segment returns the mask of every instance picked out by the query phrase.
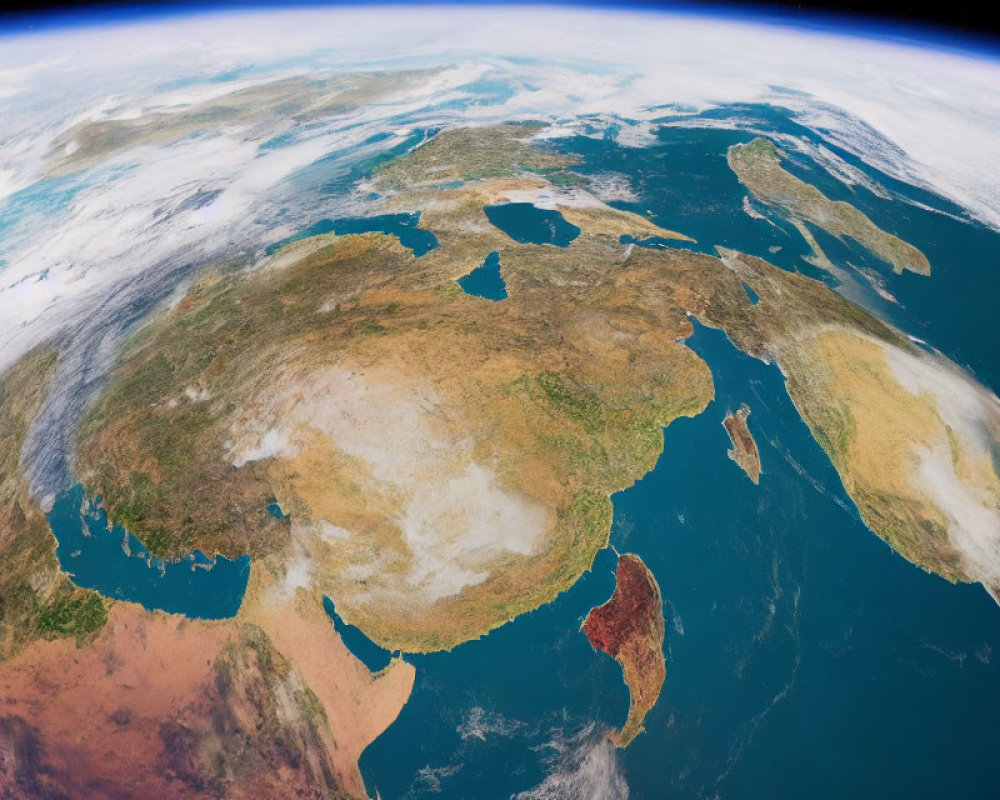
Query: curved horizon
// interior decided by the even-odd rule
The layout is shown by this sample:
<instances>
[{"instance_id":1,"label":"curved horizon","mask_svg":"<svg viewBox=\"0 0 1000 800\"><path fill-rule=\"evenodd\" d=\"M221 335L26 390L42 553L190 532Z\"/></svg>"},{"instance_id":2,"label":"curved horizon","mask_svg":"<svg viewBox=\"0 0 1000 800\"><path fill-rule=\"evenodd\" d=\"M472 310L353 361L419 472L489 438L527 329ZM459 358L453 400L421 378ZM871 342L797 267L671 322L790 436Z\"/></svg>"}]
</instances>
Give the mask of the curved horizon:
<instances>
[{"instance_id":1,"label":"curved horizon","mask_svg":"<svg viewBox=\"0 0 1000 800\"><path fill-rule=\"evenodd\" d=\"M507 8L550 9L554 10L575 9L613 13L643 14L730 21L826 33L891 43L912 45L950 52L988 56L1000 61L1000 34L888 14L838 11L821 8L798 7L794 12L787 5L763 2L707 2L666 3L659 0L544 0L538 3L519 0L446 0L442 2L423 0L357 0L338 2L301 0L288 4L270 0L232 2L228 0L172 0L162 3L111 1L110 2L80 3L11 11L0 11L0 35L30 35L65 30L228 13L246 14L276 12L355 10L400 7L410 9L428 9L453 7L486 9Z\"/></svg>"},{"instance_id":2,"label":"curved horizon","mask_svg":"<svg viewBox=\"0 0 1000 800\"><path fill-rule=\"evenodd\" d=\"M80 120L140 115L151 108L178 107L202 97L283 78L355 70L449 68L439 92L470 90L487 73L506 81L510 91L502 102L472 106L465 115L434 106L427 113L428 124L544 119L556 125L589 116L617 117L641 147L654 117L753 103L781 106L802 125L894 179L932 193L952 204L951 210L1000 231L1000 165L995 88L1000 80L1000 59L911 40L879 40L838 29L770 24L762 19L632 8L615 11L606 6L525 6L510 14L513 5L301 5L289 10L257 5L240 14L202 3L195 12L150 17L90 14L91 25L9 33L0 56L0 203L39 182L59 136ZM231 240L202 239L186 227L167 237L170 225L150 226L128 233L112 225L105 243L41 243L24 228L6 247L9 282L45 274L45 281L20 284L24 301L0 314L18 332L0 343L0 365L46 333L62 313L73 314L73 299L84 287L71 276L88 271L92 284L142 274L183 246L204 249L206 258ZM240 188L257 154L236 149L204 154L217 167L217 181L234 186L223 206L228 224L252 226L253 214L268 206L256 189ZM321 139L271 159L275 170L254 178L271 187L327 152ZM196 160L149 179L181 191L184 180L204 181L204 162ZM110 196L93 206L74 206L80 214L95 214L87 225L101 226L120 212L125 199ZM149 180L134 185L137 200L148 195ZM119 260L107 258L108 241L121 248ZM135 252L130 236L142 232L143 247Z\"/></svg>"}]
</instances>

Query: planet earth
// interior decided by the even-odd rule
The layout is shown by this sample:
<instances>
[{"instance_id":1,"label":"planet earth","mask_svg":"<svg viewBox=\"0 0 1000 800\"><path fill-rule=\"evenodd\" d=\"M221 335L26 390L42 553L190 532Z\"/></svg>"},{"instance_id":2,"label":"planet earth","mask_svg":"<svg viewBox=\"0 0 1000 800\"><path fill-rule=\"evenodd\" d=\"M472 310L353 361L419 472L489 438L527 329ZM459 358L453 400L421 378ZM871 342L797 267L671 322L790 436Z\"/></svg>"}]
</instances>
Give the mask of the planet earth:
<instances>
[{"instance_id":1,"label":"planet earth","mask_svg":"<svg viewBox=\"0 0 1000 800\"><path fill-rule=\"evenodd\" d=\"M1000 368L995 321L1000 299L1000 50L984 41L842 21L564 7L373 6L363 8L122 10L10 20L0 32L0 790L2 798L698 798L987 797L1000 795Z\"/></svg>"}]
</instances>

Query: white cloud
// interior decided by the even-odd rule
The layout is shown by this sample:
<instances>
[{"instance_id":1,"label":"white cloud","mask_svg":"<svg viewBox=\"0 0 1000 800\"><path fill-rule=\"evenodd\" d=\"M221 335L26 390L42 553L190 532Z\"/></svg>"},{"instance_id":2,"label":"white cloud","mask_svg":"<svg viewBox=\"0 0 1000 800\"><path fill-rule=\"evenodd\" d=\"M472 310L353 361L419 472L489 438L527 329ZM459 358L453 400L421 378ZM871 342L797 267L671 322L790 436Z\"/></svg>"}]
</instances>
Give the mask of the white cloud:
<instances>
[{"instance_id":1,"label":"white cloud","mask_svg":"<svg viewBox=\"0 0 1000 800\"><path fill-rule=\"evenodd\" d=\"M1000 497L997 493L996 468L993 464L994 439L1000 432L1000 399L961 370L939 358L908 353L898 348L885 346L886 357L895 378L907 392L931 400L954 441L938 441L929 446L915 446L912 451L917 465L913 477L914 484L947 518L949 540L962 556L964 569L969 577L981 582L1000 603ZM952 450L959 447L964 461L980 467L979 479L958 472Z\"/></svg>"},{"instance_id":2,"label":"white cloud","mask_svg":"<svg viewBox=\"0 0 1000 800\"><path fill-rule=\"evenodd\" d=\"M160 267L164 260L212 258L238 245L260 245L278 231L265 222L275 210L270 193L291 173L327 153L348 148L377 130L523 117L557 120L567 132L578 115L621 115L637 121L622 125L618 138L636 146L649 141L650 108L674 103L700 110L715 103L769 101L792 107L806 124L897 177L934 188L1000 229L1000 109L995 102L1000 61L914 46L742 22L655 13L533 9L421 7L205 14L166 20L6 37L0 57L0 86L17 87L0 94L0 199L40 178L44 154L55 135L81 120L138 115L151 108L178 108L289 75L324 76L337 69L454 65L412 88L304 134L300 144L262 154L237 129L125 153L113 164L77 179L87 183L69 210L39 212L0 237L5 262L2 285L49 270L46 278L0 294L0 368L56 328L58 320L36 321L42 315L59 317L88 294L106 292L122 280ZM511 90L504 102L451 108L444 104L472 97L483 78L507 80ZM167 220L153 216L207 185L221 193L210 206ZM775 92L774 84L796 90Z\"/></svg>"},{"instance_id":3,"label":"white cloud","mask_svg":"<svg viewBox=\"0 0 1000 800\"><path fill-rule=\"evenodd\" d=\"M913 355L895 347L885 346L886 359L897 381L910 393L916 395L929 395L933 400L943 422L959 436L963 445L977 457L989 458L990 439L989 428L1000 430L1000 399L990 391L979 385L965 372L940 358Z\"/></svg>"},{"instance_id":4,"label":"white cloud","mask_svg":"<svg viewBox=\"0 0 1000 800\"><path fill-rule=\"evenodd\" d=\"M314 444L317 431L327 440L327 446L357 461L365 496L372 509L389 508L387 520L397 527L410 558L403 588L394 574L379 575L358 569L358 557L370 562L368 550L353 550L352 578L363 574L383 596L405 596L407 602L433 603L486 580L497 561L509 555L533 555L543 543L551 522L548 508L530 497L501 486L493 469L473 460L473 441L455 438L448 428L439 425L454 412L441 402L429 382L400 380L398 375L369 374L333 367L295 378L278 371L255 402L253 416L237 423L232 438L242 443L229 454L236 466L261 458L293 456L298 450L299 437ZM365 530L352 531L320 519L312 527L292 530L305 543L314 532L331 544L352 543L363 548Z\"/></svg>"},{"instance_id":5,"label":"white cloud","mask_svg":"<svg viewBox=\"0 0 1000 800\"><path fill-rule=\"evenodd\" d=\"M616 748L606 737L587 732L587 736L568 741L558 739L548 744L558 755L552 770L540 784L532 789L515 795L513 800L575 800L580 797L592 800L628 800L630 791L620 766Z\"/></svg>"},{"instance_id":6,"label":"white cloud","mask_svg":"<svg viewBox=\"0 0 1000 800\"><path fill-rule=\"evenodd\" d=\"M918 461L917 479L920 486L949 519L948 534L951 542L962 556L963 567L969 577L981 583L1000 604L1000 511L988 505L977 491L957 475L950 451L945 445L934 449L918 448L914 451Z\"/></svg>"},{"instance_id":7,"label":"white cloud","mask_svg":"<svg viewBox=\"0 0 1000 800\"><path fill-rule=\"evenodd\" d=\"M192 266L223 257L244 257L318 219L356 210L365 197L328 192L323 176L343 176L359 145L377 133L516 119L541 119L557 124L556 132L588 132L580 116L619 122L621 141L642 146L656 117L685 108L698 110L725 103L771 102L793 109L800 121L897 178L933 188L1000 230L1000 60L918 46L689 15L548 8L429 7L312 9L196 14L162 20L6 36L0 54L0 370L41 341L58 335L76 348L59 378L61 392L78 392L77 375L96 382L87 336L99 338L145 303L167 299L176 282L190 279ZM80 121L141 115L152 108L174 110L241 88L290 76L327 77L340 70L444 68L365 106L320 121L272 120L261 127L228 125L170 143L131 148L55 184L44 182L45 160L55 138ZM269 123L276 133L294 132L294 142L283 148L258 149ZM859 180L858 173L827 153L812 153L849 180ZM366 154L401 142L397 136L365 147ZM64 398L53 407L80 410ZM51 430L53 411L41 415ZM191 198L209 197L200 207Z\"/></svg>"},{"instance_id":8,"label":"white cloud","mask_svg":"<svg viewBox=\"0 0 1000 800\"><path fill-rule=\"evenodd\" d=\"M285 458L292 457L297 453L297 448L289 442L287 435L283 432L272 427L263 436L257 445L244 449L235 450L231 455L232 465L238 468L252 462L272 458Z\"/></svg>"}]
</instances>

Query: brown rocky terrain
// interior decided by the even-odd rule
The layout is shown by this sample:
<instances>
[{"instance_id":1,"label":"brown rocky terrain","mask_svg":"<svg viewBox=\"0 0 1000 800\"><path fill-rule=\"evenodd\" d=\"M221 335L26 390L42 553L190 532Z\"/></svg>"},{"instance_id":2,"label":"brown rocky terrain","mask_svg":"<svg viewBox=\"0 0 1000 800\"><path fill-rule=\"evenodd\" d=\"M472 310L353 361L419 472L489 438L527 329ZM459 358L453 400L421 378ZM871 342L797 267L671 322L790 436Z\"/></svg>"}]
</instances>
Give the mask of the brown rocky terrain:
<instances>
[{"instance_id":1,"label":"brown rocky terrain","mask_svg":"<svg viewBox=\"0 0 1000 800\"><path fill-rule=\"evenodd\" d=\"M177 556L193 550L254 558L250 587L237 619L212 624L151 613L76 588L59 569L52 536L20 470L24 435L46 393L58 353L37 351L3 376L0 391L0 792L13 796L262 796L272 790L312 797L363 793L356 762L365 745L396 717L412 686L413 668L400 658L374 677L345 649L320 608L323 593L335 598L340 615L389 648L428 651L451 648L550 600L577 581L609 538L613 494L651 470L662 450L664 425L701 412L714 396L710 369L683 341L693 330L691 318L724 330L736 348L781 367L791 398L833 463L867 524L908 559L951 580L977 580L1000 592L1000 479L991 455L1000 439L1000 402L957 366L915 347L906 337L817 281L720 247L719 256L622 244L620 236L684 239L639 216L603 205L572 177L572 161L532 141L534 126L503 126L445 133L373 173L373 212L417 212L440 246L419 258L388 235L319 236L291 243L251 266L209 265L178 304L155 313L128 343L77 435L76 466L90 497L101 495L110 514L161 556ZM623 746L638 733L663 684L663 621L657 584L637 556L622 556L613 599L588 617L588 639L621 662L632 696L629 720L614 740ZM538 200L582 229L568 248L518 243L488 222L485 205ZM454 281L496 250L509 297L498 304L464 294ZM923 269L912 248L837 207L836 216L899 268ZM90 159L160 134L133 122L91 132L82 157ZM785 205L806 220L827 199L794 185ZM342 90L309 87L318 110ZM275 519L265 511L276 499L289 518ZM378 80L360 92L392 89Z\"/></svg>"},{"instance_id":2,"label":"brown rocky terrain","mask_svg":"<svg viewBox=\"0 0 1000 800\"><path fill-rule=\"evenodd\" d=\"M758 448L747 424L747 419L750 413L750 408L745 403L735 412L727 415L722 422L729 436L733 446L728 452L729 457L748 475L754 484L758 484L762 470Z\"/></svg>"}]
</instances>

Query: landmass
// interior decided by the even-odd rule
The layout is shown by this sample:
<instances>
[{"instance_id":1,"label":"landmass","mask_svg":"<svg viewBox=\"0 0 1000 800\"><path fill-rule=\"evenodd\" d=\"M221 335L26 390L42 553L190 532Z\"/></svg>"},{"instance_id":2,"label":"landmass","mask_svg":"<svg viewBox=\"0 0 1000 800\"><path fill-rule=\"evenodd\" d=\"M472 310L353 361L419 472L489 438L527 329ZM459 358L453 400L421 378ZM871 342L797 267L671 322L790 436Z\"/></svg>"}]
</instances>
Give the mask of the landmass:
<instances>
[{"instance_id":1,"label":"landmass","mask_svg":"<svg viewBox=\"0 0 1000 800\"><path fill-rule=\"evenodd\" d=\"M103 496L111 514L160 554L174 556L195 550L270 560L274 574L335 599L341 616L390 651L448 650L550 600L573 584L607 542L612 495L651 469L662 448L662 428L679 416L700 414L713 395L709 369L681 340L691 331L690 315L725 330L739 349L782 366L793 400L832 458L869 525L911 559L954 580L985 573L983 566L956 566L978 556L962 543L965 526L930 512L948 499L930 500L922 519L938 519L930 529L916 524L910 499L931 490L913 487L906 459L894 462L896 494L878 494L851 478L859 468L830 449L832 415L823 410L844 386L835 363L806 351L821 332L836 329L933 365L907 338L820 283L723 249L718 258L681 249L626 247L620 235L646 236L649 223L607 206L580 188L552 184L547 176L574 163L533 138L538 126L503 126L446 132L374 170L375 212L419 214L419 228L432 232L439 245L418 258L390 235L316 236L294 242L248 270L208 272L177 306L151 320L124 349L108 386L79 431L77 463L88 494ZM582 209L579 234L566 248L518 242L490 223L483 209L507 202ZM483 304L453 283L493 252L500 253L509 297L501 304ZM899 408L899 442L921 442L918 420ZM877 438L855 441L857 463L878 463ZM275 498L292 518L276 520L264 511ZM976 468L986 492L996 476L987 468ZM905 406L907 393L901 386L892 398Z\"/></svg>"},{"instance_id":2,"label":"landmass","mask_svg":"<svg viewBox=\"0 0 1000 800\"><path fill-rule=\"evenodd\" d=\"M512 124L475 128L458 128L442 131L426 144L401 157L380 163L373 171L374 186L386 191L439 190L463 183L492 179L515 179L530 174L538 177L562 175L577 162L577 158L560 153L554 149L530 146L531 137L545 126L539 125ZM552 185L548 179L543 185Z\"/></svg>"},{"instance_id":3,"label":"landmass","mask_svg":"<svg viewBox=\"0 0 1000 800\"><path fill-rule=\"evenodd\" d=\"M916 347L907 337L817 281L722 247L715 256L677 248L623 245L621 236L680 238L647 220L603 204L572 177L574 161L536 138L538 125L505 125L443 132L372 171L370 212L415 214L439 244L418 258L394 236L378 233L308 236L255 259L208 265L178 303L156 310L126 344L77 432L73 464L86 492L158 556L177 557L194 551L253 559L250 585L236 619L211 623L153 614L75 587L57 566L53 537L26 473L25 435L40 407L54 397L58 347L32 353L2 376L0 412L0 631L0 685L15 702L0 709L0 758L11 793L91 794L117 751L137 754L107 780L150 796L243 795L279 780L308 794L363 793L355 759L397 714L412 686L413 668L401 658L375 676L346 651L322 610L323 594L335 599L338 614L389 651L449 650L553 599L576 582L608 542L613 495L645 474L662 454L664 426L702 412L714 396L711 371L683 341L693 331L692 318L724 331L737 349L780 367L795 405L837 470L867 525L908 559L951 580L977 580L1000 598L1000 400L945 357ZM899 269L927 272L918 251L784 173L772 148L759 142L729 155L757 199L862 242ZM570 220L581 232L565 247L519 243L489 222L484 207L500 203L534 203ZM657 665L629 675L663 627L646 617L645 637L600 640L621 655L635 706L617 741L634 737L663 680ZM466 295L454 281L498 252L509 297L499 304ZM96 161L163 128L139 119L65 155ZM618 588L647 581L647 600L656 583L635 556L621 558ZM146 691L132 691L128 670L141 667ZM192 662L175 676L171 658ZM77 167L55 159L53 172Z\"/></svg>"},{"instance_id":4,"label":"landmass","mask_svg":"<svg viewBox=\"0 0 1000 800\"><path fill-rule=\"evenodd\" d=\"M728 414L722 422L729 436L733 446L728 452L729 457L747 474L754 484L758 484L762 470L758 449L755 440L748 427L747 419L752 410L745 403L734 413Z\"/></svg>"},{"instance_id":5,"label":"landmass","mask_svg":"<svg viewBox=\"0 0 1000 800\"><path fill-rule=\"evenodd\" d=\"M622 554L617 562L615 591L608 602L590 611L582 628L593 648L607 653L620 663L630 694L629 712L624 726L608 736L617 747L626 747L643 729L643 721L658 699L666 674L664 651L665 624L659 587L653 575L636 554Z\"/></svg>"},{"instance_id":6,"label":"landmass","mask_svg":"<svg viewBox=\"0 0 1000 800\"><path fill-rule=\"evenodd\" d=\"M59 567L55 552L55 541L42 511L29 497L29 488L21 470L19 460L26 436L51 382L58 360L57 352L43 349L28 354L0 377L0 552L4 555L0 572L0 662L15 655L32 642L39 639L71 638L84 641L105 625L108 603L95 593L75 587Z\"/></svg>"},{"instance_id":7,"label":"landmass","mask_svg":"<svg viewBox=\"0 0 1000 800\"><path fill-rule=\"evenodd\" d=\"M776 208L796 223L809 222L837 237L850 237L891 266L897 274L906 270L929 276L931 268L926 256L912 245L876 226L866 215L850 204L842 201L832 201L816 188L788 172L781 165L782 152L768 139L756 138L749 144L732 146L728 152L728 162L740 180L759 201ZM824 258L810 235L808 240L813 247L817 257Z\"/></svg>"},{"instance_id":8,"label":"landmass","mask_svg":"<svg viewBox=\"0 0 1000 800\"><path fill-rule=\"evenodd\" d=\"M83 648L66 639L37 642L0 666L0 793L9 798L124 796L172 798L231 797L367 797L356 763L362 749L396 716L412 685L412 667L373 678L347 651L324 620L305 629L299 615L283 615L294 627L280 629L277 643L261 627L242 618L212 624L161 613L150 613L130 603L115 603L101 632Z\"/></svg>"},{"instance_id":9,"label":"landmass","mask_svg":"<svg viewBox=\"0 0 1000 800\"><path fill-rule=\"evenodd\" d=\"M747 327L727 312L711 311L705 319L725 328L738 348L781 366L791 399L813 434L829 456L866 524L909 561L952 581L979 581L995 598L1000 596L1000 445L1000 399L943 355L918 348L905 336L808 278L782 271L755 257L720 249L728 266L752 287L761 300L753 309L754 324Z\"/></svg>"},{"instance_id":10,"label":"landmass","mask_svg":"<svg viewBox=\"0 0 1000 800\"><path fill-rule=\"evenodd\" d=\"M415 674L412 666L398 658L374 676L345 647L320 607L269 588L274 584L265 564L256 564L238 617L213 623L145 610L136 604L114 601L75 586L59 568L53 535L38 504L32 500L19 461L26 434L56 371L57 355L45 350L29 353L0 378L0 539L4 554L0 578L0 795L18 800L45 797L142 796L170 798L290 796L366 797L357 762L362 750L395 719L409 695Z\"/></svg>"},{"instance_id":11,"label":"landmass","mask_svg":"<svg viewBox=\"0 0 1000 800\"><path fill-rule=\"evenodd\" d=\"M484 206L552 188L539 174L481 179L532 162L531 128L480 130L481 150L509 164L468 165L456 154L452 176L467 179L459 186L426 188L428 164L452 163L451 152L467 153L469 134L436 138L376 174L389 212L420 211L420 227L434 232L440 246L417 259L392 236L365 234L295 242L291 259L281 250L254 270L205 277L175 309L152 321L125 349L107 390L80 429L77 464L88 493L104 496L110 515L167 556L201 550L276 560L276 574L304 575L313 594L334 597L340 615L388 650L425 651L452 648L550 600L577 580L606 542L612 513L610 496L652 469L662 447L662 428L678 416L700 413L712 396L710 373L702 360L677 340L691 325L675 305L672 319L632 308L607 280L618 271L622 248L616 235L585 229L570 249L519 244L488 222ZM453 282L499 250L510 297L490 309ZM283 522L263 512L274 497L291 519ZM631 218L594 200L617 224ZM648 222L636 217L634 232L648 231ZM197 496L198 515L185 511Z\"/></svg>"}]
</instances>

